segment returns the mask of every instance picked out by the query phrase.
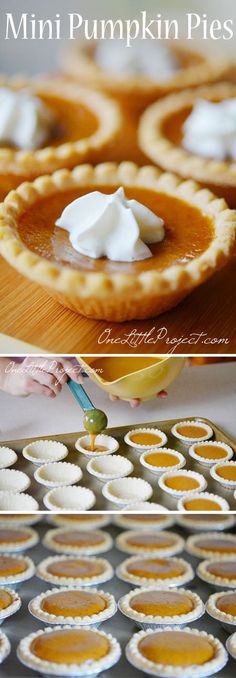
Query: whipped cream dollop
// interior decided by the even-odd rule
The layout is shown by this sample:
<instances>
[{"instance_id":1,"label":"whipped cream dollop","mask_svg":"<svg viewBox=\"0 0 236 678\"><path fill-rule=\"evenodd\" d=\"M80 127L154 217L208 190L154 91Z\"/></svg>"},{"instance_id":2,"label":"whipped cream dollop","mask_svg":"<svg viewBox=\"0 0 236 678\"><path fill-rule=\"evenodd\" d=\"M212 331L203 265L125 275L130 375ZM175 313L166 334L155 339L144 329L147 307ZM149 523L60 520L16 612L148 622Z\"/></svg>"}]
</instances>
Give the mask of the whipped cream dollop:
<instances>
[{"instance_id":1,"label":"whipped cream dollop","mask_svg":"<svg viewBox=\"0 0 236 678\"><path fill-rule=\"evenodd\" d=\"M204 157L219 160L223 160L230 159L236 162L236 98L217 103L204 100L198 100L194 106L191 113L185 122L184 127L184 134L182 142L185 149L193 153L195 153Z\"/></svg>"},{"instance_id":2,"label":"whipped cream dollop","mask_svg":"<svg viewBox=\"0 0 236 678\"><path fill-rule=\"evenodd\" d=\"M97 191L92 192L75 200L64 209L61 216L56 222L57 226L69 232L69 239L74 249L84 255L95 259L105 257L113 261L128 262L141 260L152 257L152 253L147 244L162 242L165 234L163 221L144 205L135 200L127 200L124 190L121 186L117 191L110 195Z\"/></svg>"},{"instance_id":3,"label":"whipped cream dollop","mask_svg":"<svg viewBox=\"0 0 236 678\"><path fill-rule=\"evenodd\" d=\"M0 144L14 145L21 149L32 150L39 148L47 142L52 135L55 124L54 116L44 103L38 98L25 90L16 91L3 87L0 90Z\"/></svg>"},{"instance_id":4,"label":"whipped cream dollop","mask_svg":"<svg viewBox=\"0 0 236 678\"><path fill-rule=\"evenodd\" d=\"M141 75L157 81L164 80L171 78L177 69L178 65L172 53L164 44L157 41L149 41L135 40L128 48L124 40L115 40L111 41L100 41L96 49L96 62L102 69L108 73L128 77Z\"/></svg>"}]
</instances>

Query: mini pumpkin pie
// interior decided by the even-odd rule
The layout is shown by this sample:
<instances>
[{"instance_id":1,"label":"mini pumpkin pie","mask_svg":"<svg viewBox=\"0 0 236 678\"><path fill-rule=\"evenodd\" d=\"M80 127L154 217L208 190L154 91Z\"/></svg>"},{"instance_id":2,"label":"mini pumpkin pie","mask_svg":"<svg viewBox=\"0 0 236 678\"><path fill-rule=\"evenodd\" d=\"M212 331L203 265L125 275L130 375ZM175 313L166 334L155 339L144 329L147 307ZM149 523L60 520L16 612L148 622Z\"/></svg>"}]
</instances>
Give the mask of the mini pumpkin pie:
<instances>
[{"instance_id":1,"label":"mini pumpkin pie","mask_svg":"<svg viewBox=\"0 0 236 678\"><path fill-rule=\"evenodd\" d=\"M218 558L205 560L200 562L197 569L197 574L200 579L216 587L234 589L236 588L236 560L225 556L224 558L220 559Z\"/></svg>"},{"instance_id":2,"label":"mini pumpkin pie","mask_svg":"<svg viewBox=\"0 0 236 678\"><path fill-rule=\"evenodd\" d=\"M213 514L194 514L186 515L184 514L177 517L177 522L182 528L186 529L191 532L198 532L202 530L209 531L209 522L212 526L212 527L218 531L223 531L229 529L235 525L235 515Z\"/></svg>"},{"instance_id":3,"label":"mini pumpkin pie","mask_svg":"<svg viewBox=\"0 0 236 678\"><path fill-rule=\"evenodd\" d=\"M234 659L236 659L236 633L234 633L227 639L226 643L226 647L229 653L233 658Z\"/></svg>"},{"instance_id":4,"label":"mini pumpkin pie","mask_svg":"<svg viewBox=\"0 0 236 678\"><path fill-rule=\"evenodd\" d=\"M174 436L183 442L189 444L190 442L201 441L207 440L213 436L213 431L211 427L207 424L201 421L191 420L193 421L181 421L177 423L172 427L171 431Z\"/></svg>"},{"instance_id":5,"label":"mini pumpkin pie","mask_svg":"<svg viewBox=\"0 0 236 678\"><path fill-rule=\"evenodd\" d=\"M197 442L190 446L189 450L189 454L193 459L199 463L209 467L212 466L221 460L226 461L232 458L233 454L233 451L231 447L223 442L217 441L208 441L206 442Z\"/></svg>"},{"instance_id":6,"label":"mini pumpkin pie","mask_svg":"<svg viewBox=\"0 0 236 678\"><path fill-rule=\"evenodd\" d=\"M201 558L210 558L229 557L236 558L236 535L228 533L226 534L219 534L216 532L208 532L188 537L186 544L186 550L191 554Z\"/></svg>"},{"instance_id":7,"label":"mini pumpkin pie","mask_svg":"<svg viewBox=\"0 0 236 678\"><path fill-rule=\"evenodd\" d=\"M236 489L236 462L228 461L230 462L223 462L216 464L210 469L210 473L213 479L218 482L222 485L230 489Z\"/></svg>"},{"instance_id":8,"label":"mini pumpkin pie","mask_svg":"<svg viewBox=\"0 0 236 678\"><path fill-rule=\"evenodd\" d=\"M98 625L115 614L117 609L114 596L101 590L95 589L83 589L63 587L49 590L37 596L30 601L29 606L29 611L33 616L47 624L64 624L77 625L81 626Z\"/></svg>"},{"instance_id":9,"label":"mini pumpkin pie","mask_svg":"<svg viewBox=\"0 0 236 678\"><path fill-rule=\"evenodd\" d=\"M143 466L153 473L157 475L162 475L168 470L177 470L184 467L186 464L186 460L184 456L179 452L175 450L168 448L162 448L158 451L154 450L149 450L143 453L140 458L140 462L142 466Z\"/></svg>"},{"instance_id":10,"label":"mini pumpkin pie","mask_svg":"<svg viewBox=\"0 0 236 678\"><path fill-rule=\"evenodd\" d=\"M21 606L21 600L18 594L12 589L5 587L0 587L0 624L6 618L10 616L19 610Z\"/></svg>"},{"instance_id":11,"label":"mini pumpkin pie","mask_svg":"<svg viewBox=\"0 0 236 678\"><path fill-rule=\"evenodd\" d=\"M1 127L0 172L1 186L0 197L1 201L8 192L23 182L65 167L71 168L83 161L93 161L99 157L98 153L103 151L116 137L120 130L121 124L121 117L119 109L115 102L109 100L101 94L80 88L74 84L54 79L37 80L5 79L1 76L0 85L1 115L4 119ZM12 115L13 110L17 115Z\"/></svg>"},{"instance_id":12,"label":"mini pumpkin pie","mask_svg":"<svg viewBox=\"0 0 236 678\"><path fill-rule=\"evenodd\" d=\"M120 611L127 617L136 622L137 625L144 629L167 625L183 625L194 621L203 615L205 610L204 605L199 596L191 591L184 589L158 590L154 588L142 588L133 590L120 599L118 605Z\"/></svg>"},{"instance_id":13,"label":"mini pumpkin pie","mask_svg":"<svg viewBox=\"0 0 236 678\"><path fill-rule=\"evenodd\" d=\"M148 513L138 514L127 513L124 515L118 514L113 516L113 520L114 524L121 528L129 529L148 530L153 530L157 531L162 530L166 528L172 527L175 521L173 517L166 515Z\"/></svg>"},{"instance_id":14,"label":"mini pumpkin pie","mask_svg":"<svg viewBox=\"0 0 236 678\"><path fill-rule=\"evenodd\" d=\"M122 532L116 539L116 548L125 553L134 554L138 554L145 555L143 554L166 556L170 556L178 554L182 552L184 548L184 541L180 536L173 532L167 531L155 532L146 530L145 532L131 531Z\"/></svg>"},{"instance_id":15,"label":"mini pumpkin pie","mask_svg":"<svg viewBox=\"0 0 236 678\"><path fill-rule=\"evenodd\" d=\"M236 624L236 594L235 590L226 590L228 591L223 591L212 594L209 598L206 605L206 610L209 615L215 619L221 622L225 628L229 631L234 631Z\"/></svg>"},{"instance_id":16,"label":"mini pumpkin pie","mask_svg":"<svg viewBox=\"0 0 236 678\"><path fill-rule=\"evenodd\" d=\"M124 581L137 586L142 586L163 588L170 587L181 586L187 583L193 579L194 575L191 565L184 560L179 558L164 558L150 557L143 555L141 556L132 556L121 563L117 568L116 573L119 578Z\"/></svg>"},{"instance_id":17,"label":"mini pumpkin pie","mask_svg":"<svg viewBox=\"0 0 236 678\"><path fill-rule=\"evenodd\" d=\"M192 675L198 678L205 676L212 675L224 667L228 660L228 655L222 643L212 635L199 630L186 627L185 630L177 626L174 630L168 626L163 629L141 631L133 636L126 647L126 655L128 660L131 664L145 673L168 678L173 678L177 675L187 676Z\"/></svg>"},{"instance_id":18,"label":"mini pumpkin pie","mask_svg":"<svg viewBox=\"0 0 236 678\"><path fill-rule=\"evenodd\" d=\"M75 514L69 514L57 515L55 514L48 517L48 521L53 524L57 526L70 526L72 525L78 527L87 531L89 527L92 529L101 528L107 526L110 522L110 516L103 515Z\"/></svg>"},{"instance_id":19,"label":"mini pumpkin pie","mask_svg":"<svg viewBox=\"0 0 236 678\"><path fill-rule=\"evenodd\" d=\"M234 248L236 218L234 212L230 212L224 203L214 199L212 194L203 195L197 185L181 184L177 178L168 174L162 176L159 170L151 167L139 168L131 163L122 163L119 167L111 162L95 167L84 165L71 171L63 170L50 176L37 178L32 184L25 183L7 197L0 209L0 253L16 270L43 287L62 304L87 317L112 321L123 321L153 317L175 306L188 294L227 262ZM81 216L81 209L87 211L93 231L92 243L86 234L84 216L78 219L78 209ZM104 234L104 218L98 216L109 210L109 233L114 235L113 239ZM150 249L137 234L141 231L150 244ZM75 235L74 228L83 228L83 235ZM123 216L118 222L114 215L121 212ZM135 239L131 238L131 229L135 229ZM126 238L122 235L125 227ZM109 258L102 253L109 253Z\"/></svg>"},{"instance_id":20,"label":"mini pumpkin pie","mask_svg":"<svg viewBox=\"0 0 236 678\"><path fill-rule=\"evenodd\" d=\"M0 526L2 525L6 526L7 525L14 525L12 526L21 525L31 525L36 523L40 521L41 520L41 516L36 514L25 513L19 514L21 513L11 513L9 514L5 513L4 515L0 515Z\"/></svg>"},{"instance_id":21,"label":"mini pumpkin pie","mask_svg":"<svg viewBox=\"0 0 236 678\"><path fill-rule=\"evenodd\" d=\"M189 493L200 492L206 489L207 483L203 475L189 470L183 470L179 471L172 471L165 473L159 478L158 483L160 489L175 497L180 497Z\"/></svg>"},{"instance_id":22,"label":"mini pumpkin pie","mask_svg":"<svg viewBox=\"0 0 236 678\"><path fill-rule=\"evenodd\" d=\"M34 546L38 543L39 539L37 532L31 528L23 526L18 528L16 527L6 527L0 526L0 552L9 552L22 551L26 549L30 548Z\"/></svg>"},{"instance_id":23,"label":"mini pumpkin pie","mask_svg":"<svg viewBox=\"0 0 236 678\"><path fill-rule=\"evenodd\" d=\"M19 583L29 579L35 574L35 567L33 561L29 558L25 556L16 555L10 555L7 553L5 554L0 554L0 585L2 586Z\"/></svg>"},{"instance_id":24,"label":"mini pumpkin pie","mask_svg":"<svg viewBox=\"0 0 236 678\"><path fill-rule=\"evenodd\" d=\"M86 533L84 530L65 528L58 528L53 530L49 530L44 537L43 544L48 548L59 553L88 555L95 555L109 550L112 546L112 539L107 532L100 530L88 530Z\"/></svg>"},{"instance_id":25,"label":"mini pumpkin pie","mask_svg":"<svg viewBox=\"0 0 236 678\"><path fill-rule=\"evenodd\" d=\"M63 63L63 71L78 82L84 85L99 89L115 98L127 108L139 112L145 109L147 105L171 92L222 79L228 73L229 65L226 61L209 59L206 55L195 50L190 50L184 42L168 41L168 47L165 46L165 41L149 40L143 45L141 40L133 41L128 50L125 41L118 40L105 40L77 42L65 55Z\"/></svg>"},{"instance_id":26,"label":"mini pumpkin pie","mask_svg":"<svg viewBox=\"0 0 236 678\"><path fill-rule=\"evenodd\" d=\"M185 495L178 500L177 507L179 511L228 511L230 507L227 501L218 495L212 493L206 492L202 492L198 493L196 492L188 495Z\"/></svg>"},{"instance_id":27,"label":"mini pumpkin pie","mask_svg":"<svg viewBox=\"0 0 236 678\"><path fill-rule=\"evenodd\" d=\"M99 558L87 557L65 556L59 556L49 557L40 562L37 568L37 576L43 580L56 585L78 587L97 585L105 582L111 579L114 574L113 568L107 560Z\"/></svg>"},{"instance_id":28,"label":"mini pumpkin pie","mask_svg":"<svg viewBox=\"0 0 236 678\"><path fill-rule=\"evenodd\" d=\"M138 450L144 451L151 448L159 448L164 446L167 441L167 437L165 433L158 429L154 428L138 428L130 431L125 435L124 439L127 444L132 447Z\"/></svg>"},{"instance_id":29,"label":"mini pumpkin pie","mask_svg":"<svg viewBox=\"0 0 236 678\"><path fill-rule=\"evenodd\" d=\"M119 660L121 653L120 647L117 641L111 635L104 632L92 629L75 628L68 626L62 627L58 627L46 628L31 634L22 639L19 644L17 650L17 655L20 661L26 666L40 673L51 674L61 676L77 676L96 675L108 669L115 664Z\"/></svg>"},{"instance_id":30,"label":"mini pumpkin pie","mask_svg":"<svg viewBox=\"0 0 236 678\"><path fill-rule=\"evenodd\" d=\"M10 642L5 634L1 630L0 633L0 662L1 664L10 653L11 649L11 647Z\"/></svg>"},{"instance_id":31,"label":"mini pumpkin pie","mask_svg":"<svg viewBox=\"0 0 236 678\"><path fill-rule=\"evenodd\" d=\"M148 157L164 170L178 173L181 177L193 179L227 201L230 207L236 208L235 192L236 184L236 162L235 155L232 151L234 147L235 131L235 109L236 85L221 83L220 84L185 92L171 96L151 106L144 114L140 124L139 137L140 147Z\"/></svg>"}]
</instances>

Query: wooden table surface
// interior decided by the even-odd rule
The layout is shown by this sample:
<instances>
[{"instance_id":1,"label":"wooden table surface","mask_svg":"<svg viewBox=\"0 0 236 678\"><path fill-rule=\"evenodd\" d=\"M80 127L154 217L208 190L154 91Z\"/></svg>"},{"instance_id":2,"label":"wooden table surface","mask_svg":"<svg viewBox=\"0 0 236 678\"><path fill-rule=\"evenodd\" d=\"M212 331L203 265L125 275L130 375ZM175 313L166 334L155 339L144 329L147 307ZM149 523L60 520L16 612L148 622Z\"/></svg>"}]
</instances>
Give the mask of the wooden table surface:
<instances>
[{"instance_id":1,"label":"wooden table surface","mask_svg":"<svg viewBox=\"0 0 236 678\"><path fill-rule=\"evenodd\" d=\"M134 321L121 324L92 320L80 316L65 308L49 297L47 293L35 284L29 282L1 259L0 264L0 332L34 345L52 353L76 353L85 354L102 353L106 354L131 353L149 354L174 352L184 354L212 354L236 352L236 330L235 259L224 269L195 291L174 309L156 318L145 321ZM199 337L199 333L204 333L204 337Z\"/></svg>"}]
</instances>

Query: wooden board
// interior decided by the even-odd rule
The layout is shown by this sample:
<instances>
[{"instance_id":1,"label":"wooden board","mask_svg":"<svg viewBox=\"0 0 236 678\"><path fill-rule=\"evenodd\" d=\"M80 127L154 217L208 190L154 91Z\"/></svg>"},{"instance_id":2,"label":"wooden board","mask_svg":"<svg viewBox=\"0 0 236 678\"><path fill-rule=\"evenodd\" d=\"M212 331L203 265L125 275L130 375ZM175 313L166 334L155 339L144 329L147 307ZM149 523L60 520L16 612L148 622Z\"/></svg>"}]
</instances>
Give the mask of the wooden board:
<instances>
[{"instance_id":1,"label":"wooden board","mask_svg":"<svg viewBox=\"0 0 236 678\"><path fill-rule=\"evenodd\" d=\"M107 354L131 353L150 354L174 352L184 354L213 354L236 353L236 330L235 259L224 269L199 288L174 309L154 319L143 321L135 321L121 324L90 320L80 316L63 307L49 297L47 293L35 284L29 282L1 259L0 266L0 332L35 345L46 351L54 353ZM205 333L205 338L197 340L192 334ZM228 343L217 343L214 339L218 340L228 338ZM181 343L176 342L182 337L187 340ZM151 332L150 337L142 337L147 332ZM162 338L156 339L161 330ZM168 338L174 342L169 344ZM129 334L133 331L132 338Z\"/></svg>"}]
</instances>

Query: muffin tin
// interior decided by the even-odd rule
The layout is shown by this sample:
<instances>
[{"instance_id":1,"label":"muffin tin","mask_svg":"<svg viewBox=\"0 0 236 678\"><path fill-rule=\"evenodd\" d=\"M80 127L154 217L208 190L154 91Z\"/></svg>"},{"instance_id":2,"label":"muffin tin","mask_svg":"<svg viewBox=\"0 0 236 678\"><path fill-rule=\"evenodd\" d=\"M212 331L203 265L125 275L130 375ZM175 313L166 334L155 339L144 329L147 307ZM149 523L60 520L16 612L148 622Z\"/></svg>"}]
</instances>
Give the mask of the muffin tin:
<instances>
[{"instance_id":1,"label":"muffin tin","mask_svg":"<svg viewBox=\"0 0 236 678\"><path fill-rule=\"evenodd\" d=\"M16 678L32 678L38 674L23 666L17 658L16 653L16 648L21 638L29 634L45 627L45 623L34 618L28 611L28 605L30 600L44 592L56 586L47 582L35 577L19 585L19 594L22 600L22 608L13 616L5 620L1 628L8 638L11 644L11 653L4 661L0 670L1 677ZM140 630L135 624L136 623L118 612L101 625L101 630L111 634L121 644L122 655L118 664L104 672L105 678L119 678L126 674L131 678L140 678L143 674L137 669L129 664L125 656L125 648L132 635ZM229 636L224 629L221 623L205 613L202 617L188 624L193 628L213 634L225 646ZM44 521L35 526L40 535L40 543L30 550L30 554L36 565L50 554L55 556L43 547L42 540L47 530L52 527ZM115 577L97 587L114 595L116 602L130 591L132 587ZM213 588L195 577L191 584L183 587L187 589L190 588L193 593L199 595L204 604L213 592ZM115 568L125 559L126 555L118 551L115 546L102 556ZM235 678L236 661L230 657L227 665L216 674L220 678ZM110 534L115 542L116 538L122 531L112 523L105 528ZM183 538L187 539L188 533L175 524L170 528ZM193 558L184 551L182 557L196 569L196 565ZM235 526L229 530L235 532Z\"/></svg>"},{"instance_id":2,"label":"muffin tin","mask_svg":"<svg viewBox=\"0 0 236 678\"><path fill-rule=\"evenodd\" d=\"M143 451L130 446L123 440L130 430L145 428L152 428L159 429L168 437L165 446L177 451L187 460L184 469L201 473L207 481L207 492L221 495L228 503L231 510L236 509L236 497L234 497L234 489L224 487L212 478L209 468L191 458L188 452L190 446L178 439L172 434L171 430L176 423L185 421L186 417L180 419L141 423L135 425L108 428L106 433L116 439L119 445L119 450L118 454L128 459L133 464L133 470L129 478L141 478L149 483L153 491L150 501L162 505L169 510L176 510L178 498L168 494L158 486L158 476L141 464L140 458ZM95 496L94 510L101 510L116 511L121 508L102 494L103 482L87 470L90 460L83 454L76 450L75 443L84 432L77 432L51 436L49 440L63 443L69 451L65 461L80 466L83 475L78 486L89 488ZM22 456L22 450L36 440L46 441L50 436L40 438L22 439L2 442L2 446L10 448L17 453L18 459L13 468L24 472L30 477L31 483L29 492L37 501L41 510L45 510L44 498L48 489L36 482L34 475L37 470L37 466ZM221 441L229 445L236 453L236 443L212 422L204 418L195 416L188 419L204 423L213 429L213 441ZM133 498L133 504L140 499L137 495L137 499ZM54 510L60 510L59 506ZM232 456L232 461L236 458ZM104 482L109 479L104 478Z\"/></svg>"}]
</instances>

